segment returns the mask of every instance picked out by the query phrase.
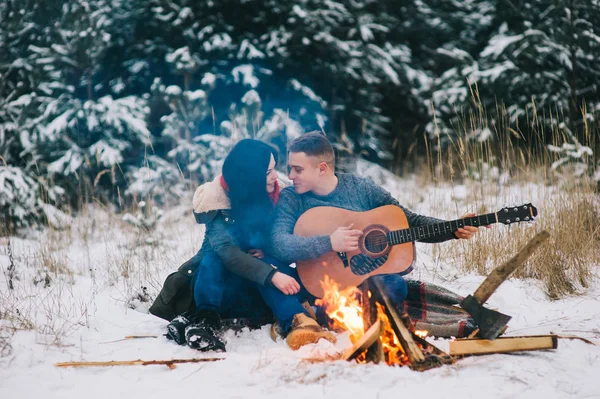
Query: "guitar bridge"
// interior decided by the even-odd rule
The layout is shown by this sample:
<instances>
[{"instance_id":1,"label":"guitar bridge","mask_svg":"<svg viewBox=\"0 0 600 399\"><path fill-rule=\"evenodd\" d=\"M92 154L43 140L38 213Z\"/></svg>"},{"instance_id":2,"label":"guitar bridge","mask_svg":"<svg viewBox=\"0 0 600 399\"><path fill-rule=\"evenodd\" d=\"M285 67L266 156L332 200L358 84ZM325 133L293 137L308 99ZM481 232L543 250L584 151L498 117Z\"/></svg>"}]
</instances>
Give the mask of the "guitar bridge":
<instances>
[{"instance_id":1,"label":"guitar bridge","mask_svg":"<svg viewBox=\"0 0 600 399\"><path fill-rule=\"evenodd\" d=\"M374 271L383 265L388 260L388 255L384 255L379 257L372 258L363 254L359 254L352 257L351 264L351 270L353 274L358 275L365 275Z\"/></svg>"},{"instance_id":2,"label":"guitar bridge","mask_svg":"<svg viewBox=\"0 0 600 399\"><path fill-rule=\"evenodd\" d=\"M347 255L347 253L345 252L337 252L337 254L341 260L345 268L350 266L349 265Z\"/></svg>"}]
</instances>

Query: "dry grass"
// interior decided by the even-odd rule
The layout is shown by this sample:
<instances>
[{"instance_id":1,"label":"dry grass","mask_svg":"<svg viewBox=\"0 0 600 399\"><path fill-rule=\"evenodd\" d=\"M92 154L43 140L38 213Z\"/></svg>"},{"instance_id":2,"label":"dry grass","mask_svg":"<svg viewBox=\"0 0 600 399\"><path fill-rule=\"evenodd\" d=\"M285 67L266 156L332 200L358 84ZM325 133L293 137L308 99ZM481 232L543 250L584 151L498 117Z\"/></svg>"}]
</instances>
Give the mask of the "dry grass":
<instances>
[{"instance_id":1,"label":"dry grass","mask_svg":"<svg viewBox=\"0 0 600 399\"><path fill-rule=\"evenodd\" d=\"M598 185L590 176L597 164L593 156L584 154L579 160L572 159L557 170L551 167L562 157L541 143L542 137L550 137L553 145L559 147L566 143L593 148L597 145L598 128L587 124L586 120L578 138L558 122L548 136L543 130L544 126L535 115L530 125L540 139L536 144L526 145L520 137L517 126L511 126L506 109L498 108L491 119L482 107L476 105L473 111L461 120L461 134L453 138L442 151L431 151L426 170L419 179L423 184L440 183L466 188L467 203L473 211L480 213L497 211L500 206L531 202L540 210L537 220L530 228L514 225L510 229L496 228L479 235L476 239L434 249L434 257L441 260L451 259L461 265L464 271L485 274L511 257L537 232L544 229L551 233L551 238L515 276L521 278L533 278L541 281L549 298L554 299L578 293L589 285L593 268L600 265L600 203L598 199ZM476 141L474 133L489 129L490 137L484 141ZM589 172L578 175L577 170L585 164ZM516 194L520 200L515 204L515 186L520 187ZM552 114L549 119L557 119Z\"/></svg>"},{"instance_id":2,"label":"dry grass","mask_svg":"<svg viewBox=\"0 0 600 399\"><path fill-rule=\"evenodd\" d=\"M485 275L517 253L533 235L542 230L550 231L551 237L514 276L520 278L533 278L541 281L548 296L552 299L558 299L567 295L575 294L588 286L592 275L592 268L597 267L600 256L600 210L593 198L581 197L581 193L562 193L546 199L540 211L542 212L535 223L529 228L514 226L509 230L496 228L479 235L476 239L464 241L437 251L436 256L443 259L451 259L458 264L462 264L462 269L467 272L473 271Z\"/></svg>"},{"instance_id":3,"label":"dry grass","mask_svg":"<svg viewBox=\"0 0 600 399\"><path fill-rule=\"evenodd\" d=\"M33 330L37 332L36 339L45 344L59 346L64 345L65 339L82 326L89 326L89 317L94 314L99 296L122 304L123 308L149 300L146 290L153 296L158 292L166 274L174 269L187 259L200 244L197 229L192 231L194 223L190 215L175 211L155 230L140 229L123 221L122 216L100 206L86 207L68 226L60 230L49 227L26 238L13 238L0 241L0 255L9 260L10 270L6 269L4 287L0 288L0 351L10 353L10 339L16 330ZM6 288L11 281L12 288Z\"/></svg>"}]
</instances>

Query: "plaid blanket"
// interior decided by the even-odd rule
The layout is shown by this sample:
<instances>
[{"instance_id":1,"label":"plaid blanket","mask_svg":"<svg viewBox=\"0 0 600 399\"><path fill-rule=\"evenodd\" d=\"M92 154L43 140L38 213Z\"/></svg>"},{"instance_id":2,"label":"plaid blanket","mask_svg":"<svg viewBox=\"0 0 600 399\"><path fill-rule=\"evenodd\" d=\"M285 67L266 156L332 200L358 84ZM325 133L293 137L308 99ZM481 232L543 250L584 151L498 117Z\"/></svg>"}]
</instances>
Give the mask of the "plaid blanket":
<instances>
[{"instance_id":1,"label":"plaid blanket","mask_svg":"<svg viewBox=\"0 0 600 399\"><path fill-rule=\"evenodd\" d=\"M403 310L408 313L416 329L428 331L430 336L441 337L465 337L472 333L477 327L467 313L457 306L463 299L463 297L447 289L431 283L415 280L405 279L408 287L407 297L403 305Z\"/></svg>"}]
</instances>

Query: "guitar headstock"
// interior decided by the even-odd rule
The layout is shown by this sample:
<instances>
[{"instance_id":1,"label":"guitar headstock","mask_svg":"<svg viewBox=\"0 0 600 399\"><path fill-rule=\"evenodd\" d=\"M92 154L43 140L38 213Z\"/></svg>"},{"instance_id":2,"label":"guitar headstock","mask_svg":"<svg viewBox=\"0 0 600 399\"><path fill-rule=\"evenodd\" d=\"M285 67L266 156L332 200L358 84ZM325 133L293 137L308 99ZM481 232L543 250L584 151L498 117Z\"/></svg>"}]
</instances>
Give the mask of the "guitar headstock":
<instances>
[{"instance_id":1,"label":"guitar headstock","mask_svg":"<svg viewBox=\"0 0 600 399\"><path fill-rule=\"evenodd\" d=\"M513 223L522 222L526 222L533 221L536 216L538 215L537 208L530 203L522 205L511 207L505 207L496 213L498 222L508 225Z\"/></svg>"}]
</instances>

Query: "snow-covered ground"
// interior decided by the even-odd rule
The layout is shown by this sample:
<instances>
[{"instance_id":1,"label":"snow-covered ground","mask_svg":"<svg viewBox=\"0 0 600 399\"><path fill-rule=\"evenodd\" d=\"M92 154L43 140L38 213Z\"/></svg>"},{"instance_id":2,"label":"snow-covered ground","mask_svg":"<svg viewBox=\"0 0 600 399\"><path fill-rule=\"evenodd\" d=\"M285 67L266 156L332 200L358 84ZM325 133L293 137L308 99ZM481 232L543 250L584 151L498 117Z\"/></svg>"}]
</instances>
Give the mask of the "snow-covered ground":
<instances>
[{"instance_id":1,"label":"snow-covered ground","mask_svg":"<svg viewBox=\"0 0 600 399\"><path fill-rule=\"evenodd\" d=\"M336 345L322 341L293 353L283 341L272 342L267 329L227 334L227 354L202 354L169 342L162 336L166 322L143 312L144 304L133 302L134 311L127 305L143 284L152 296L157 292L165 276L197 250L204 232L181 207L167 212L153 234L141 235L115 218L95 209L73 221L69 232L46 231L24 239L10 239L15 267L14 290L7 290L8 240L0 241L0 290L1 310L9 315L0 319L4 326L23 326L29 321L35 324L36 329L2 330L9 343L0 359L0 398L160 398L173 397L236 398L273 397L300 398L333 397L376 398L384 397L537 398L600 398L600 348L580 341L560 340L556 350L465 358L455 364L420 373L409 369L379 365L361 365L342 361L318 363L303 360L337 352L349 344L348 336L340 334ZM556 333L581 335L600 344L600 274L596 265L592 284L583 295L556 301L547 300L538 281L511 280L502 285L488 304L512 316L507 335L520 335ZM416 189L414 180L392 180L383 173L362 170L378 180L416 212L454 219L473 205L464 187ZM418 244L418 265L412 277L434 282L465 295L473 292L485 277L460 272L458 265L433 261L429 244ZM178 365L174 370L161 366L59 369L53 363L68 361L146 360L202 357L221 356L226 360L206 363ZM536 189L525 190L521 187L489 200L491 207L510 201L533 202ZM47 272L52 279L44 289L46 271L40 264L52 265L63 273ZM154 334L157 338L122 340L124 336ZM447 345L444 340L431 341L444 349Z\"/></svg>"}]
</instances>

